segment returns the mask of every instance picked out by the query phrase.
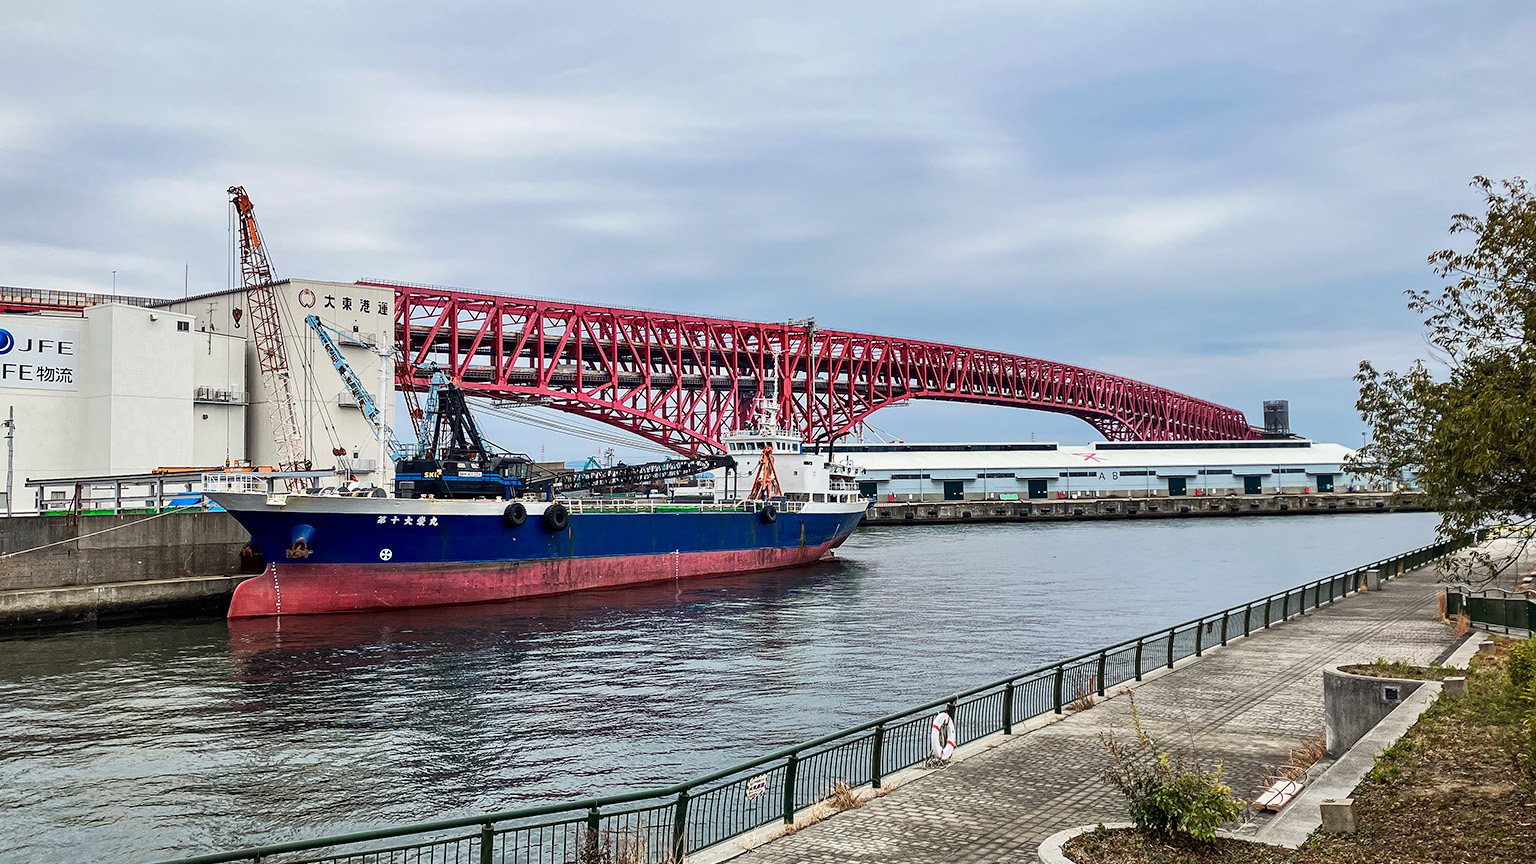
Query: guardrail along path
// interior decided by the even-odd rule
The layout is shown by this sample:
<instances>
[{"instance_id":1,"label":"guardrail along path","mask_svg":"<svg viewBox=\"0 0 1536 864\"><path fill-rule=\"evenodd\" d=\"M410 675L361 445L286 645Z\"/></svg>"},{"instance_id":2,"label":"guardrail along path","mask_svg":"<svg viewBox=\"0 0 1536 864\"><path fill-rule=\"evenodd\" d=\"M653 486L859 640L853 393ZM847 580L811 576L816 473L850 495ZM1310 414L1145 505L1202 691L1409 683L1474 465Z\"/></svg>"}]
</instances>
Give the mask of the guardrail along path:
<instances>
[{"instance_id":1,"label":"guardrail along path","mask_svg":"<svg viewBox=\"0 0 1536 864\"><path fill-rule=\"evenodd\" d=\"M1425 664L1449 654L1459 640L1436 619L1436 568L1433 563L1384 584L1383 590L1329 604L1195 658L1136 686L1135 701L1146 728L1164 747L1189 750L1211 768L1219 759L1234 793L1247 800L1272 766L1284 764L1291 750L1322 731L1322 669L1336 663L1367 662L1379 656ZM1128 818L1122 799L1099 778L1108 762L1098 740L1102 730L1131 737L1130 700L1112 694L1094 707L1037 730L1001 740L993 748L918 779L884 797L761 846L740 860L755 864L843 862L1015 862L1035 860L1037 844L1062 828Z\"/></svg>"}]
</instances>

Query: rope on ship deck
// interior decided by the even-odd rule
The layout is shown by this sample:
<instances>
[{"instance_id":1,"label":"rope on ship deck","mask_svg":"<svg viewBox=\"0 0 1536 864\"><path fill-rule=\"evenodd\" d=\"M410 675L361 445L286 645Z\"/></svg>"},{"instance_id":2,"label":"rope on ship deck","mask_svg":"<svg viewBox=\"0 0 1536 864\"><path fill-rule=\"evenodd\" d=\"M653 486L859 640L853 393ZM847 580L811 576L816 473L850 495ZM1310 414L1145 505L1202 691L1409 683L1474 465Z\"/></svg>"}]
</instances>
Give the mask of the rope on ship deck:
<instances>
[{"instance_id":1,"label":"rope on ship deck","mask_svg":"<svg viewBox=\"0 0 1536 864\"><path fill-rule=\"evenodd\" d=\"M174 507L152 516L75 537L49 543L34 547L0 555L1 560L85 539L143 523L173 513L201 507L201 503Z\"/></svg>"}]
</instances>

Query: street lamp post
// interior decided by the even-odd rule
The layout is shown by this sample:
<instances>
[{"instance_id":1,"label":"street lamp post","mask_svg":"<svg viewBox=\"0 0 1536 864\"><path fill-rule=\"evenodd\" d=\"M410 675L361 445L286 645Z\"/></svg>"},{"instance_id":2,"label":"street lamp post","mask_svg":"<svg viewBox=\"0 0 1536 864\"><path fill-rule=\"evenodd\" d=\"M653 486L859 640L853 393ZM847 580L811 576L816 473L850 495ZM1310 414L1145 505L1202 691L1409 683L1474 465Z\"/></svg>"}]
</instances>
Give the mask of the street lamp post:
<instances>
[{"instance_id":1,"label":"street lamp post","mask_svg":"<svg viewBox=\"0 0 1536 864\"><path fill-rule=\"evenodd\" d=\"M6 516L11 517L12 511L14 436L15 425L14 416L14 406L11 406L6 420L0 422L6 429L7 457L6 488Z\"/></svg>"}]
</instances>

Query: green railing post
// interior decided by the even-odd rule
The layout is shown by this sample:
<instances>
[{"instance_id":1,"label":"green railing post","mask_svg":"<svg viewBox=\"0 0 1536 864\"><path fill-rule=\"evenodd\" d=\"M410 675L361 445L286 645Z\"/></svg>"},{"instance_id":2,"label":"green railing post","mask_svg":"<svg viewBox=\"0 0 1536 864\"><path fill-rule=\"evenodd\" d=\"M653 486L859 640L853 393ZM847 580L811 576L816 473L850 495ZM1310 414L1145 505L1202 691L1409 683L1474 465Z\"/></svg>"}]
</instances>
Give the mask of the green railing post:
<instances>
[{"instance_id":1,"label":"green railing post","mask_svg":"<svg viewBox=\"0 0 1536 864\"><path fill-rule=\"evenodd\" d=\"M945 708L946 712L950 717L954 727L957 746L960 742L960 731L958 713L958 697L952 697L947 703Z\"/></svg>"},{"instance_id":2,"label":"green railing post","mask_svg":"<svg viewBox=\"0 0 1536 864\"><path fill-rule=\"evenodd\" d=\"M872 741L871 756L871 764L870 768L872 787L876 789L881 789L883 774L883 749L884 727L883 723L875 727Z\"/></svg>"},{"instance_id":3,"label":"green railing post","mask_svg":"<svg viewBox=\"0 0 1536 864\"><path fill-rule=\"evenodd\" d=\"M686 851L687 819L688 805L690 797L688 790L679 791L675 807L672 841L672 861L676 864L682 864Z\"/></svg>"},{"instance_id":4,"label":"green railing post","mask_svg":"<svg viewBox=\"0 0 1536 864\"><path fill-rule=\"evenodd\" d=\"M586 835L583 841L582 864L589 862L596 862L600 860L602 853L599 842L600 833L600 815L597 806L589 809L586 821Z\"/></svg>"},{"instance_id":5,"label":"green railing post","mask_svg":"<svg viewBox=\"0 0 1536 864\"><path fill-rule=\"evenodd\" d=\"M795 803L795 784L798 760L798 753L792 753L787 757L785 771L785 780L782 803L784 824L792 826L794 821Z\"/></svg>"},{"instance_id":6,"label":"green railing post","mask_svg":"<svg viewBox=\"0 0 1536 864\"><path fill-rule=\"evenodd\" d=\"M612 852L604 848L599 827L605 817L599 809L650 798L664 812L666 797L675 796L671 859L679 862L689 850L692 789L752 770L758 774L784 762L783 821L792 827L796 813L799 749L815 749L837 739L845 746L871 732L870 781L877 787L883 786L883 742L886 722L903 721L908 715L898 714L780 750L766 757L665 788L576 802L578 809L548 805L523 810L471 815L390 829L280 844L203 857L225 860L264 861L296 851L432 832L477 832L455 842L469 845L467 861L494 864L500 857L498 845L512 829L565 827L583 835L557 834L529 840L540 847L534 853L542 858L555 853L543 848L552 842L579 843L575 859L584 863ZM1511 631L1536 624L1536 602L1517 597L1472 596L1446 592L1447 614L1469 614L1482 629ZM1322 606L1322 582L1328 581L1330 604L1365 585L1365 568L1358 568L1282 593L1282 619L1273 618L1273 594L1264 600L1264 627L1308 610L1307 590L1313 590L1312 608ZM1467 546L1468 536L1452 542L1430 546L1378 562L1383 578L1393 578ZM958 698L976 699L996 686L1003 686L1003 732L1013 734L1017 678L962 692L947 700L947 710L957 722ZM1033 687L1041 675L1054 670L1054 710L1061 716L1067 703L1064 666L1070 661L1078 671L1093 653L1031 671L1027 682ZM1145 643L1161 636L1145 636L1112 647L1117 652L1134 644L1134 672L1139 682L1146 671ZM1097 694L1107 694L1107 647L1097 653ZM1203 655L1205 627L1216 622L1203 618L1195 622L1195 656ZM1177 632L1183 625L1166 630L1167 667L1174 668ZM1233 637L1235 607L1222 613L1222 645ZM1250 636L1255 624L1252 601L1244 607L1243 636ZM1291 609L1290 593L1300 592L1295 610ZM532 817L546 817L543 823L524 825ZM503 821L514 827L501 831L494 827ZM707 806L700 819L713 819ZM975 718L978 732L983 731L984 721ZM653 855L663 857L660 841Z\"/></svg>"}]
</instances>

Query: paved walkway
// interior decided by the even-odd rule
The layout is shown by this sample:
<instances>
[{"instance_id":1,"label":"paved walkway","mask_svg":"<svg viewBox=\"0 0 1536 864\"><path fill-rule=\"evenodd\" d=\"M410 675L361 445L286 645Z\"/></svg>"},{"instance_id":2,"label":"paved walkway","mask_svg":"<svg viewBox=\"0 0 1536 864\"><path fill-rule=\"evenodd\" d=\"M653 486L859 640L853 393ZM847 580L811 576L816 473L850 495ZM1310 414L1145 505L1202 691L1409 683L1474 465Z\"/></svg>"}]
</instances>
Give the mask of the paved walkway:
<instances>
[{"instance_id":1,"label":"paved walkway","mask_svg":"<svg viewBox=\"0 0 1536 864\"><path fill-rule=\"evenodd\" d=\"M1227 781L1238 796L1248 801L1270 767L1284 763L1293 748L1322 731L1322 669L1339 662L1366 662L1381 657L1425 663L1447 656L1458 642L1450 628L1435 621L1436 570L1431 565L1385 585L1382 591L1348 598L1188 662L1135 688L1135 700L1146 727L1164 746L1188 749L1210 765L1221 759ZM1099 744L1099 733L1109 728L1122 737L1130 736L1129 700L1120 695L1047 727L1002 741L995 748L929 774L871 803L762 846L735 861L751 864L774 862L880 862L884 864L955 862L1034 862L1039 842L1062 828L1128 818L1122 798L1099 779L1108 761Z\"/></svg>"}]
</instances>

